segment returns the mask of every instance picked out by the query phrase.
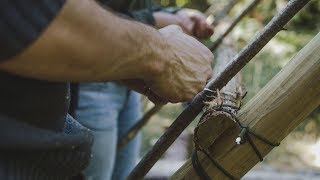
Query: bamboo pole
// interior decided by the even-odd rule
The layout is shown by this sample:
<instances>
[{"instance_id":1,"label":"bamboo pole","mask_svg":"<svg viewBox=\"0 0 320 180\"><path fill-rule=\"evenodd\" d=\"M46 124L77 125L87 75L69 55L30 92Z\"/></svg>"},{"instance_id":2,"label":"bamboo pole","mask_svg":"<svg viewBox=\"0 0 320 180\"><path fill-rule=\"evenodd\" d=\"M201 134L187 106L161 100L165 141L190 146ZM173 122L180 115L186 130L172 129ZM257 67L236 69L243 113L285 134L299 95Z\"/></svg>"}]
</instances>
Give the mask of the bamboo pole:
<instances>
[{"instance_id":1,"label":"bamboo pole","mask_svg":"<svg viewBox=\"0 0 320 180\"><path fill-rule=\"evenodd\" d=\"M318 35L301 50L260 92L240 110L237 116L241 123L247 126L256 133L268 139L272 142L279 142L283 139L303 121L320 103L320 32ZM215 132L198 138L207 147L211 157L217 161L230 173L234 176L240 178L244 176L259 160L248 143L240 145L236 145L235 140L239 133L239 129L233 125L226 126L215 121L211 121L207 119L211 123L207 123L203 130L210 130ZM199 152L199 159L202 166L212 179L228 179L224 174L215 167L205 155ZM172 176L172 179L199 179L193 168L190 159ZM273 147L251 136L255 144L263 156L269 153ZM210 144L206 144L207 139L216 139Z\"/></svg>"},{"instance_id":2,"label":"bamboo pole","mask_svg":"<svg viewBox=\"0 0 320 180\"><path fill-rule=\"evenodd\" d=\"M242 50L228 65L224 71L220 73L217 77L208 83L207 88L212 90L219 89L223 88L230 80L275 36L278 32L282 30L284 25L311 0L291 0L281 12L273 18L263 30L245 47ZM145 155L133 170L127 178L131 180L143 179L143 178L160 158L163 154L175 140L182 132L196 117L201 111L204 106L203 102L208 94L208 91L204 90L194 97L191 103L177 118L171 125L168 129L159 139L149 152Z\"/></svg>"}]
</instances>

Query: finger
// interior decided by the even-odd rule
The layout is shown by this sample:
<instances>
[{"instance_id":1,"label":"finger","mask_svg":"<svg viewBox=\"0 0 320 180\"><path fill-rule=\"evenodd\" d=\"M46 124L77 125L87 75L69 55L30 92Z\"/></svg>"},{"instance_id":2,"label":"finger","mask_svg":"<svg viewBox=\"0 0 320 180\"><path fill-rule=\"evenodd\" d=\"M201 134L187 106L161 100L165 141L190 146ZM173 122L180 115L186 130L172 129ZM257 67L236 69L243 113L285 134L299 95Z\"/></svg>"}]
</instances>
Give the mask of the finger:
<instances>
[{"instance_id":1,"label":"finger","mask_svg":"<svg viewBox=\"0 0 320 180\"><path fill-rule=\"evenodd\" d=\"M213 33L213 29L210 27L206 26L206 24L201 24L203 25L199 25L197 29L195 29L196 34L195 32L197 38L201 39L205 39L211 37L211 36Z\"/></svg>"},{"instance_id":2,"label":"finger","mask_svg":"<svg viewBox=\"0 0 320 180\"><path fill-rule=\"evenodd\" d=\"M200 23L199 19L193 16L194 17L190 17L191 21L195 22L194 23L194 25L192 31L192 35L197 38L199 38L198 34L197 30L198 32L199 27L199 23Z\"/></svg>"},{"instance_id":3,"label":"finger","mask_svg":"<svg viewBox=\"0 0 320 180\"><path fill-rule=\"evenodd\" d=\"M209 38L213 33L213 28L205 22L201 22L200 24L199 33L198 31L199 37L201 37L202 39Z\"/></svg>"},{"instance_id":4,"label":"finger","mask_svg":"<svg viewBox=\"0 0 320 180\"><path fill-rule=\"evenodd\" d=\"M208 24L205 22L204 21L203 28L204 26L203 34L204 38L208 38L213 35L214 31L213 27Z\"/></svg>"},{"instance_id":5,"label":"finger","mask_svg":"<svg viewBox=\"0 0 320 180\"><path fill-rule=\"evenodd\" d=\"M206 19L201 17L202 16L193 16L192 15L191 20L195 22L194 31L193 29L194 35L194 36L200 39L202 39L209 38L213 33L213 27L209 25L206 21Z\"/></svg>"}]
</instances>

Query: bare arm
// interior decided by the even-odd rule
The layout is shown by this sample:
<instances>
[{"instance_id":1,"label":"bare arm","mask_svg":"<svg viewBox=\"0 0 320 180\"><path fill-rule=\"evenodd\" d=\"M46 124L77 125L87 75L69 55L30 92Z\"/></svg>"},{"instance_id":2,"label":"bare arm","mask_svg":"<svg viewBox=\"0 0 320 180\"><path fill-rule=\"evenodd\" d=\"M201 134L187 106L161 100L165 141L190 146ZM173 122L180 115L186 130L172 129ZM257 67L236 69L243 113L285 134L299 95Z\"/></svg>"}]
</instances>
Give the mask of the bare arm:
<instances>
[{"instance_id":1,"label":"bare arm","mask_svg":"<svg viewBox=\"0 0 320 180\"><path fill-rule=\"evenodd\" d=\"M33 78L54 81L102 81L132 79L136 79L141 80L150 88L152 92L166 101L175 102L189 100L204 87L206 81L211 75L211 67L212 53L203 45L193 38L183 33L181 28L173 27L164 28L159 31L151 27L115 16L101 7L92 0L68 0L60 13L41 36L32 45L19 55L7 61L0 63L0 69L11 73Z\"/></svg>"},{"instance_id":2,"label":"bare arm","mask_svg":"<svg viewBox=\"0 0 320 180\"><path fill-rule=\"evenodd\" d=\"M22 54L12 59L1 64L0 68L9 72L38 79L52 80L57 81L94 81L136 78L141 78L150 73L148 65L156 69L156 66L151 65L152 56L157 56L158 51L163 49L165 45L159 33L154 29L136 22L131 21L120 18L103 9L92 0L68 0L60 13L38 40Z\"/></svg>"}]
</instances>

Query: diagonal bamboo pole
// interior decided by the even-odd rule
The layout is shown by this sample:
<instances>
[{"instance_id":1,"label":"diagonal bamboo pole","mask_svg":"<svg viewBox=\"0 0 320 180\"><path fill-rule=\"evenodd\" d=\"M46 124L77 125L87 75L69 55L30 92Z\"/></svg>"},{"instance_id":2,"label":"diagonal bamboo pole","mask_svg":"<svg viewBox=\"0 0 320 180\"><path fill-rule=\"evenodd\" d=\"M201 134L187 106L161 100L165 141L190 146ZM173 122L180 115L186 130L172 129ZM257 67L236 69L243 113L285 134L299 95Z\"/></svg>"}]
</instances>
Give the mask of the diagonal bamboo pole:
<instances>
[{"instance_id":1,"label":"diagonal bamboo pole","mask_svg":"<svg viewBox=\"0 0 320 180\"><path fill-rule=\"evenodd\" d=\"M244 47L236 57L229 63L224 71L219 74L216 78L212 80L207 84L207 88L211 90L220 89L224 86L266 45L276 34L282 30L284 25L311 0L291 0L282 11L277 14L266 26L248 45ZM175 140L182 132L196 117L201 111L204 106L203 100L204 101L209 92L205 90L194 97L191 103L177 118L163 135L159 139L153 147L142 159L127 178L130 180L144 179L143 178L160 158L163 154Z\"/></svg>"}]
</instances>

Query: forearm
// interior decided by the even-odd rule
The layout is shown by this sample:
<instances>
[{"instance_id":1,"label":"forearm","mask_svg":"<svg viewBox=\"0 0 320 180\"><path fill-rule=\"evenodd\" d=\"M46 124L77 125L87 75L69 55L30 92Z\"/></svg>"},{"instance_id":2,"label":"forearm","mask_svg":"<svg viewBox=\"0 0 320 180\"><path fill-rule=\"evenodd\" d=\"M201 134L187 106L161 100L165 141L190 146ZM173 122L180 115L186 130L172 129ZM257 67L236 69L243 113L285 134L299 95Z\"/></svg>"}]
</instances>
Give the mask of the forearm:
<instances>
[{"instance_id":1,"label":"forearm","mask_svg":"<svg viewBox=\"0 0 320 180\"><path fill-rule=\"evenodd\" d=\"M161 35L154 29L139 23L127 20L117 17L99 6L92 0L68 0L60 13L41 36L27 49L21 54L11 59L0 64L1 69L18 75L41 79L57 81L99 81L136 78L141 79L162 66L161 61L154 61L165 48L165 43L162 43Z\"/></svg>"}]
</instances>

